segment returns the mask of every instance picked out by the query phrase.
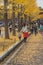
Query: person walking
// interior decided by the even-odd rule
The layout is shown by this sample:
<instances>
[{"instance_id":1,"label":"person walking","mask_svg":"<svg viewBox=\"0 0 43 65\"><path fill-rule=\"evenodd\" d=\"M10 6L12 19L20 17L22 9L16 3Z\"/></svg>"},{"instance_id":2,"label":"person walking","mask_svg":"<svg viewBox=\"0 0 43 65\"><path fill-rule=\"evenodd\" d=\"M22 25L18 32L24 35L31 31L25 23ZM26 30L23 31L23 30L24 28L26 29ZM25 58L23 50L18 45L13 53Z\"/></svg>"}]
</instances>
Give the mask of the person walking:
<instances>
[{"instance_id":1,"label":"person walking","mask_svg":"<svg viewBox=\"0 0 43 65\"><path fill-rule=\"evenodd\" d=\"M43 36L43 25L41 23L40 25L40 31Z\"/></svg>"},{"instance_id":2,"label":"person walking","mask_svg":"<svg viewBox=\"0 0 43 65\"><path fill-rule=\"evenodd\" d=\"M37 25L35 23L33 27L35 29L33 29L36 37L37 34Z\"/></svg>"},{"instance_id":3,"label":"person walking","mask_svg":"<svg viewBox=\"0 0 43 65\"><path fill-rule=\"evenodd\" d=\"M25 23L24 25L21 31L22 31L24 40L25 43L29 34L28 33L28 27Z\"/></svg>"},{"instance_id":4,"label":"person walking","mask_svg":"<svg viewBox=\"0 0 43 65\"><path fill-rule=\"evenodd\" d=\"M31 34L33 34L33 25L31 23L30 30Z\"/></svg>"}]
</instances>

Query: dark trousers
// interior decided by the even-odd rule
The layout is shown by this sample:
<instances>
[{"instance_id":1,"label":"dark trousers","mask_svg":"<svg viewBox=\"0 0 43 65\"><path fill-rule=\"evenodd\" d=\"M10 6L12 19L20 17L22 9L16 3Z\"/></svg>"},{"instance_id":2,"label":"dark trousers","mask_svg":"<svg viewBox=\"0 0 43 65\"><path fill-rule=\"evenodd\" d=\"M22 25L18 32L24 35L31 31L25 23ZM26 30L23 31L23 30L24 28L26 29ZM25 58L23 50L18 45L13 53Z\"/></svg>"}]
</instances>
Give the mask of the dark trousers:
<instances>
[{"instance_id":1,"label":"dark trousers","mask_svg":"<svg viewBox=\"0 0 43 65\"><path fill-rule=\"evenodd\" d=\"M35 37L37 34L37 30L35 30Z\"/></svg>"},{"instance_id":2,"label":"dark trousers","mask_svg":"<svg viewBox=\"0 0 43 65\"><path fill-rule=\"evenodd\" d=\"M28 37L24 38L24 42L26 43L27 38Z\"/></svg>"},{"instance_id":3,"label":"dark trousers","mask_svg":"<svg viewBox=\"0 0 43 65\"><path fill-rule=\"evenodd\" d=\"M33 29L30 30L33 35Z\"/></svg>"}]
</instances>

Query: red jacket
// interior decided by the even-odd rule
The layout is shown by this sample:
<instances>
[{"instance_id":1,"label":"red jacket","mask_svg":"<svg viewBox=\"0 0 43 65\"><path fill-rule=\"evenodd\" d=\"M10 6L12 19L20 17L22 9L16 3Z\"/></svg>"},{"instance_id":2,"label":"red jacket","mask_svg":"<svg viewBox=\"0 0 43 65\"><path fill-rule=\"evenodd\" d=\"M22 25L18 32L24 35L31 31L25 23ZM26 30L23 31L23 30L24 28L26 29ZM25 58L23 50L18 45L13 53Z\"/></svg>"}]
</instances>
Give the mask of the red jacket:
<instances>
[{"instance_id":1,"label":"red jacket","mask_svg":"<svg viewBox=\"0 0 43 65\"><path fill-rule=\"evenodd\" d=\"M27 38L29 34L27 33L29 32L23 32L23 37L26 38Z\"/></svg>"}]
</instances>

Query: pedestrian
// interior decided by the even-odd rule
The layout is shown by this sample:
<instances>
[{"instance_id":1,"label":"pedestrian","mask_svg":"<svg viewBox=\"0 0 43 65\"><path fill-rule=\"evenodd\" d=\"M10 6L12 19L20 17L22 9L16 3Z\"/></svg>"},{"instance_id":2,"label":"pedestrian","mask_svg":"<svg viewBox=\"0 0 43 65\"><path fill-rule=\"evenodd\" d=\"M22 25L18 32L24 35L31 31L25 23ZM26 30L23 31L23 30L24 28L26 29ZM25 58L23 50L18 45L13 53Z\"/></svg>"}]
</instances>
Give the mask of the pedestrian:
<instances>
[{"instance_id":1,"label":"pedestrian","mask_svg":"<svg viewBox=\"0 0 43 65\"><path fill-rule=\"evenodd\" d=\"M40 31L43 36L43 25L41 23L40 25Z\"/></svg>"},{"instance_id":2,"label":"pedestrian","mask_svg":"<svg viewBox=\"0 0 43 65\"><path fill-rule=\"evenodd\" d=\"M21 33L18 33L18 37L20 41L21 39Z\"/></svg>"},{"instance_id":3,"label":"pedestrian","mask_svg":"<svg viewBox=\"0 0 43 65\"><path fill-rule=\"evenodd\" d=\"M34 28L35 37L37 34L37 25L35 23L33 28Z\"/></svg>"},{"instance_id":4,"label":"pedestrian","mask_svg":"<svg viewBox=\"0 0 43 65\"><path fill-rule=\"evenodd\" d=\"M32 35L33 33L33 25L31 23L30 29Z\"/></svg>"},{"instance_id":5,"label":"pedestrian","mask_svg":"<svg viewBox=\"0 0 43 65\"><path fill-rule=\"evenodd\" d=\"M26 24L24 24L24 25L21 31L22 31L24 40L25 43L29 34L28 33L28 28Z\"/></svg>"}]
</instances>

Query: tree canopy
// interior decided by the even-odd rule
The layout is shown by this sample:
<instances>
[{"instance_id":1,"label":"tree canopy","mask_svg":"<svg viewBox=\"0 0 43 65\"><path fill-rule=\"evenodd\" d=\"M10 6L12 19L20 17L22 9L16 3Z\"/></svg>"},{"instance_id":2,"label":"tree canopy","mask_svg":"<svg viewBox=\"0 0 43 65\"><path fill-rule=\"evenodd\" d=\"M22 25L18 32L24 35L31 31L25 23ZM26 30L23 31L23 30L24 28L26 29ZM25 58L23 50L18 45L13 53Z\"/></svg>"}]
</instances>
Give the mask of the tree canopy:
<instances>
[{"instance_id":1,"label":"tree canopy","mask_svg":"<svg viewBox=\"0 0 43 65\"><path fill-rule=\"evenodd\" d=\"M9 15L7 16L12 15L12 4L14 1L15 5L19 6L17 5L20 4L23 6L24 10L24 14L28 15L26 16L31 16L32 20L34 20L41 17L39 16L40 10L37 5L36 0L8 0L9 5L8 5L9 7L8 11ZM18 10L17 6L16 9L15 13L17 14ZM2 6L0 6L1 8L5 8ZM2 12L1 9L0 11ZM3 1L5 0L1 0ZM11 16L10 17L11 19ZM9 18L9 17L8 16L8 18Z\"/></svg>"}]
</instances>

